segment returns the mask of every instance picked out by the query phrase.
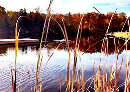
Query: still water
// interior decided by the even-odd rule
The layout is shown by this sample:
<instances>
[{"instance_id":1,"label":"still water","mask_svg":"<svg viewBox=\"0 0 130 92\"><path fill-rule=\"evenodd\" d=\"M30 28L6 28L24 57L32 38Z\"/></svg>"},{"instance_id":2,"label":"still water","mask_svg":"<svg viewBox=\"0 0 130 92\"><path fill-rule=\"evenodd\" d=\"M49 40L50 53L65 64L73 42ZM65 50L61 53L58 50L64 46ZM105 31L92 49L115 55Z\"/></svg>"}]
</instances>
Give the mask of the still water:
<instances>
[{"instance_id":1,"label":"still water","mask_svg":"<svg viewBox=\"0 0 130 92\"><path fill-rule=\"evenodd\" d=\"M47 46L42 48L41 51L41 55L43 55L42 65L41 68L39 76L39 80L42 80L42 90L45 92L59 92L59 73L61 73L61 75L62 91L64 92L65 88L64 82L65 82L67 63L68 57L68 53L65 47L66 47L64 42L57 50L56 48L60 42L58 41L51 41L47 43ZM84 68L84 72L85 78L86 79L90 78L93 74L92 70L93 68L93 64L95 61L95 71L96 71L99 65L100 59L100 57L102 61L101 65L101 69L105 68L103 67L105 66L108 72L110 68L110 67L114 65L117 57L115 52L114 51L115 48L120 48L123 44L124 41L122 39L120 40L116 39L116 47L114 44L114 39L112 38L111 37L108 41L109 43L108 52L106 56L105 52L101 52L101 43L103 42L98 40L100 39L93 39L93 37L85 37L81 39L80 48L79 46L81 61L78 57L77 68L77 69L82 67ZM38 50L39 44L33 44L29 43L31 44L21 44L19 47L17 61L17 89L20 82L20 92L30 92L32 87L32 89L33 89L35 82L35 77L36 65L38 57ZM12 90L11 71L14 67L15 57L15 49L13 45L4 45L0 46L0 92L11 92ZM123 59L123 65L119 78L119 85L124 82L125 74L125 64L126 52L123 48L119 54L118 63L118 67ZM71 70L72 70L74 55L74 51L75 43L74 41L70 41L71 55ZM47 62L47 61L49 57L52 53L54 53L52 57L50 59L48 63ZM92 45L98 41L99 41L96 45ZM129 56L129 50L127 52ZM129 49L129 45L128 48Z\"/></svg>"}]
</instances>

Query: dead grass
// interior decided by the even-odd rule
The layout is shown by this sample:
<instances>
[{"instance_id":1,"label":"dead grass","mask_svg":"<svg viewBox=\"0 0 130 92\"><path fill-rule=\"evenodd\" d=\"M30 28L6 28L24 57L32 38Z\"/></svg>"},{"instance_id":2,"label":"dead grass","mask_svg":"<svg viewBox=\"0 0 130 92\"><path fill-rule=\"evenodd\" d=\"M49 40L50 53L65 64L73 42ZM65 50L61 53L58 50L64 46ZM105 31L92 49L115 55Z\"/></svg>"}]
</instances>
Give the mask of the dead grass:
<instances>
[{"instance_id":1,"label":"dead grass","mask_svg":"<svg viewBox=\"0 0 130 92\"><path fill-rule=\"evenodd\" d=\"M89 88L91 88L96 92L118 92L120 86L118 86L119 77L123 63L123 59L119 67L119 69L117 69L117 65L119 53L123 46L126 45L126 75L125 84L125 88L124 92L129 92L130 79L129 76L129 63L127 55L128 55L127 50L127 43L129 40L127 36L124 45L120 48L118 48L117 57L115 61L115 67L114 64L110 67L109 72L108 74L104 65L103 74L101 74L102 53L104 49L104 53L105 51L107 57L108 53L108 41L107 36L109 28L113 18L114 14L111 17L106 33L104 39L101 40L97 42L91 46L86 50L88 50L99 42L102 41L101 55L100 59L100 63L97 71L96 72L94 68L95 62L93 65L93 76L87 80L85 82L84 73L84 68L82 68L80 67L77 71L77 78L75 79L76 74L75 73L77 65L78 59L79 56L81 62L81 56L78 54L80 54L79 47L82 30L82 21L84 17L84 13L81 17L80 24L79 22L79 27L77 32L77 36L75 42L74 57L74 61L72 72L72 79L70 76L70 70L71 56L70 52L69 41L66 28L64 22L64 18L62 19L63 27L59 23L56 19L54 19L50 12L50 8L53 0L50 0L50 3L48 8L47 11L48 12L45 20L43 29L42 36L40 41L40 45L38 57L36 69L36 74L35 83L34 92L42 92L42 81L40 81L40 85L38 84L39 80L39 74L43 59L43 55L41 55L41 51L43 39L44 37L45 27L46 23L48 25L46 34L45 35L45 42L46 44L49 27L50 21L52 18L59 26L63 34L64 38L66 41L66 46L68 53L67 67L66 80L66 92L86 92L90 91ZM17 20L15 31L15 67L14 74L13 76L13 72L11 69L12 87L13 92L16 92L16 70L17 60L18 44L18 40L19 34L17 29L17 25L18 21ZM61 92L62 83L61 82L61 72L59 72L59 86L60 92ZM54 52L53 52L48 59L46 63L46 65L54 54ZM85 86L88 82L88 80L92 80L91 81L87 87ZM115 51L117 50L115 40L114 38ZM57 50L62 43L60 43L56 48ZM19 83L19 87L18 92L20 91L20 81ZM106 44L106 47L104 47L104 44ZM48 18L50 20L47 22ZM128 20L128 23L130 26L129 22ZM129 30L130 32L130 28L129 26ZM80 70L82 71L80 74ZM92 86L93 85L95 86Z\"/></svg>"}]
</instances>

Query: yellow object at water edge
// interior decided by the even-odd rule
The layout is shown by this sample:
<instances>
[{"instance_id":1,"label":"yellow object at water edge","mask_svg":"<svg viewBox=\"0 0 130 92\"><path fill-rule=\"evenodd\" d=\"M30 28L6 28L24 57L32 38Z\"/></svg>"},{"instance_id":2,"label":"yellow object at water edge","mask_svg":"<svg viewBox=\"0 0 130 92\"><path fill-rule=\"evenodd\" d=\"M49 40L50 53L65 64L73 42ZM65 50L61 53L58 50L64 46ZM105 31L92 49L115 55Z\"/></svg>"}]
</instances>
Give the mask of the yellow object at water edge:
<instances>
[{"instance_id":1,"label":"yellow object at water edge","mask_svg":"<svg viewBox=\"0 0 130 92\"><path fill-rule=\"evenodd\" d=\"M113 32L112 35L116 37L129 38L130 38L130 32Z\"/></svg>"}]
</instances>

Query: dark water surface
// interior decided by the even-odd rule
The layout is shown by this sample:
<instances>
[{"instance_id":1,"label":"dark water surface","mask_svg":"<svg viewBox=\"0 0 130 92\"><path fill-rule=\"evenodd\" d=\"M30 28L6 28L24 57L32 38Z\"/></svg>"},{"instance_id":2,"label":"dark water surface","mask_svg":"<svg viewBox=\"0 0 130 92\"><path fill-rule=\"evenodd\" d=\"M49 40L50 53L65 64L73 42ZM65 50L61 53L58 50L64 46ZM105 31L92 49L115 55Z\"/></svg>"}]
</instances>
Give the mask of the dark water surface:
<instances>
[{"instance_id":1,"label":"dark water surface","mask_svg":"<svg viewBox=\"0 0 130 92\"><path fill-rule=\"evenodd\" d=\"M42 48L41 53L42 56L43 54L43 59L41 68L39 76L39 80L42 80L42 90L45 92L59 92L59 74L61 71L61 81L63 85L62 88L63 92L64 92L65 88L64 84L66 75L67 61L68 57L68 53L65 47L66 47L64 42L57 50L56 48L60 42L56 40L54 41L48 42L46 47ZM116 47L114 44L114 39L109 37L108 42L108 49L107 56L104 51L101 53L102 40L97 37L98 38L90 37L82 37L81 41L79 49L80 49L80 52L81 62L78 57L77 68L77 69L82 67L84 68L84 72L85 78L86 79L90 78L93 74L92 70L93 66L93 62L95 62L95 71L96 71L99 65L100 60L100 56L102 61L101 66L102 71L105 65L106 68L108 72L110 68L110 67L115 65L116 58L116 52L115 48L117 49L122 47L124 40L115 38ZM27 44L22 44L19 48L18 52L17 63L17 89L20 81L20 92L30 92L31 90L31 86L33 90L33 88L35 83L35 75L36 67L38 56L38 49L39 45L37 44L31 44L25 45ZM14 46L9 45L3 46L4 45L0 46L0 92L12 92L11 69L14 69L15 55L15 50ZM119 85L124 82L125 74L125 70L126 52L123 47L120 51L120 52L118 60L118 67L123 59L123 65L119 78ZM74 41L70 41L71 55L71 70L72 70L74 54L75 43ZM47 61L49 57L54 51L54 55L51 58L47 64ZM129 50L127 51L128 55L128 57L130 52ZM128 43L128 49L130 47ZM104 44L105 48L106 44ZM98 42L97 43L97 44L94 43Z\"/></svg>"}]
</instances>

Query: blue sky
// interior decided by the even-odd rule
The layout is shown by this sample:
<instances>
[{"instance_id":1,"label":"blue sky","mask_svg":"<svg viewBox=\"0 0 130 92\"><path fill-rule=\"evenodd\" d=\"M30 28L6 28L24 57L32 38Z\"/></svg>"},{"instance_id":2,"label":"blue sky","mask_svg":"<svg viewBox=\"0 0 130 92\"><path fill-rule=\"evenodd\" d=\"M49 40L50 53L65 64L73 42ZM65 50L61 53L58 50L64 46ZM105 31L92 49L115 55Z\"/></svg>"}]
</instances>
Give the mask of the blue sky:
<instances>
[{"instance_id":1,"label":"blue sky","mask_svg":"<svg viewBox=\"0 0 130 92\"><path fill-rule=\"evenodd\" d=\"M118 8L117 12L125 12L129 17L130 15L130 0L53 0L52 7L53 12L56 13L62 13L64 14L69 12L74 13L83 13L96 11L95 12L97 11L92 8L95 7L102 13L112 12L115 11L116 8ZM28 12L29 11L33 11L38 5L41 9L41 11L45 13L49 3L49 0L0 0L0 5L4 6L7 10L14 10L16 11L22 8L26 8Z\"/></svg>"}]
</instances>

